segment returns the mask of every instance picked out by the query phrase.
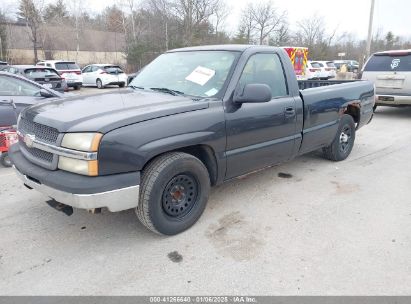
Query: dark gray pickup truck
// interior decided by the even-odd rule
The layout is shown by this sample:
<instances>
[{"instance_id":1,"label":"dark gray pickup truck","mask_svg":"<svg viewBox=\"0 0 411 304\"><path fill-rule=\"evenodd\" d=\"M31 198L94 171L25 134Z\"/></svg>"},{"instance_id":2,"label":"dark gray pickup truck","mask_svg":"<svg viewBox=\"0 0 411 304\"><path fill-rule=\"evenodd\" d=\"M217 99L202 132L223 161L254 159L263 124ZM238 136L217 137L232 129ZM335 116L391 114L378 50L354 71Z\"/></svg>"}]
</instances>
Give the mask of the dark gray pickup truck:
<instances>
[{"instance_id":1,"label":"dark gray pickup truck","mask_svg":"<svg viewBox=\"0 0 411 304\"><path fill-rule=\"evenodd\" d=\"M346 159L353 148L356 131L372 119L374 100L374 86L369 82L361 81L300 90L289 58L281 48L254 46L225 45L177 49L161 55L139 73L127 88L102 95L72 97L32 106L21 113L18 124L19 143L11 147L11 158L17 173L28 188L37 190L50 197L49 204L68 214L73 213L73 207L98 211L106 207L112 212L135 208L138 217L145 226L156 233L171 235L184 231L196 222L205 208L211 186L262 168L287 161L295 157L322 148L327 159L338 161Z\"/></svg>"}]
</instances>

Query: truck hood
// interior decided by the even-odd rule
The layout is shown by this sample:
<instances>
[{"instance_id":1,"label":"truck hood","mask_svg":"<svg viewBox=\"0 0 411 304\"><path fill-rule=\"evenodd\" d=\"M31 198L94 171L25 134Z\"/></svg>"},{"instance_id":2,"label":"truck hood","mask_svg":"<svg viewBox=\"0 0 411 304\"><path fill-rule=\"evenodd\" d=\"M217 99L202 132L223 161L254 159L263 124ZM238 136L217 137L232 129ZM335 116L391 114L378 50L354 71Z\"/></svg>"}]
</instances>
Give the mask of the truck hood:
<instances>
[{"instance_id":1,"label":"truck hood","mask_svg":"<svg viewBox=\"0 0 411 304\"><path fill-rule=\"evenodd\" d=\"M114 129L127 125L161 117L208 108L208 101L194 101L189 98L181 96L174 96L162 93L147 91L139 91L131 89L123 89L105 94L72 97L60 99L44 103L27 108L22 114L22 117L30 119L37 123L49 126L56 128L60 132L98 132L105 133Z\"/></svg>"}]
</instances>

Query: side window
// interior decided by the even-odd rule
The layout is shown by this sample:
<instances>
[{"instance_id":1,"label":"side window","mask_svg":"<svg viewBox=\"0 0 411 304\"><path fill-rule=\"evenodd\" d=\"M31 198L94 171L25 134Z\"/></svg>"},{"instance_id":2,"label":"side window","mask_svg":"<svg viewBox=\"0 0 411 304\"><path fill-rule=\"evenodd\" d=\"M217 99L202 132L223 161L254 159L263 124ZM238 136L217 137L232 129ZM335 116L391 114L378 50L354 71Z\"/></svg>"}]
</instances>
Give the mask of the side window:
<instances>
[{"instance_id":1,"label":"side window","mask_svg":"<svg viewBox=\"0 0 411 304\"><path fill-rule=\"evenodd\" d=\"M256 54L250 57L243 71L242 75L240 79L240 84L243 86L249 84L267 84L271 89L273 98L277 97L286 96L288 95L287 87L283 69L280 59L277 54L271 53L259 53L261 54Z\"/></svg>"},{"instance_id":2,"label":"side window","mask_svg":"<svg viewBox=\"0 0 411 304\"><path fill-rule=\"evenodd\" d=\"M92 68L92 72L95 72L99 70L99 67L97 66L93 66Z\"/></svg>"},{"instance_id":3,"label":"side window","mask_svg":"<svg viewBox=\"0 0 411 304\"><path fill-rule=\"evenodd\" d=\"M49 63L47 63L46 65L47 67L51 67L53 66Z\"/></svg>"},{"instance_id":4,"label":"side window","mask_svg":"<svg viewBox=\"0 0 411 304\"><path fill-rule=\"evenodd\" d=\"M26 81L14 78L14 77L3 76L1 77L0 78L0 95L7 96L34 96L38 97L39 95L40 88Z\"/></svg>"},{"instance_id":5,"label":"side window","mask_svg":"<svg viewBox=\"0 0 411 304\"><path fill-rule=\"evenodd\" d=\"M84 68L82 72L85 73L91 72L91 66L86 66L88 67Z\"/></svg>"}]
</instances>

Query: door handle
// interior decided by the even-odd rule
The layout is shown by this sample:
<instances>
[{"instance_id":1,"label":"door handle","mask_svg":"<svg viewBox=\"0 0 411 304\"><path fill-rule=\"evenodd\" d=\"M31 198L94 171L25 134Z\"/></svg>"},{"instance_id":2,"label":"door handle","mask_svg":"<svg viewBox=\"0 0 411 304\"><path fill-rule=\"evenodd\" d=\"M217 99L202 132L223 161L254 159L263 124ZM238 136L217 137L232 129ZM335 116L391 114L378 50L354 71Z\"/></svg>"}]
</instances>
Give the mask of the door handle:
<instances>
[{"instance_id":1,"label":"door handle","mask_svg":"<svg viewBox=\"0 0 411 304\"><path fill-rule=\"evenodd\" d=\"M295 116L295 109L292 107L287 107L284 112L286 117L290 117Z\"/></svg>"}]
</instances>

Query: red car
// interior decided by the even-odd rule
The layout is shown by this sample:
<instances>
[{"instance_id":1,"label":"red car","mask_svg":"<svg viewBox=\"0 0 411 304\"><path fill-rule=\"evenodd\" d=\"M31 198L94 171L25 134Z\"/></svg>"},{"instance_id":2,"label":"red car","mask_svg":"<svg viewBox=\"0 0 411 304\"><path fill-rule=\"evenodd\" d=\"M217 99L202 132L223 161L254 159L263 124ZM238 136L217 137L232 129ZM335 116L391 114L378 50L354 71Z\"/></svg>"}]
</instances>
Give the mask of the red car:
<instances>
[{"instance_id":1,"label":"red car","mask_svg":"<svg viewBox=\"0 0 411 304\"><path fill-rule=\"evenodd\" d=\"M11 167L11 162L8 155L8 151L10 146L18 141L18 136L16 130L12 127L2 127L4 128L0 128L0 163L5 167Z\"/></svg>"}]
</instances>

